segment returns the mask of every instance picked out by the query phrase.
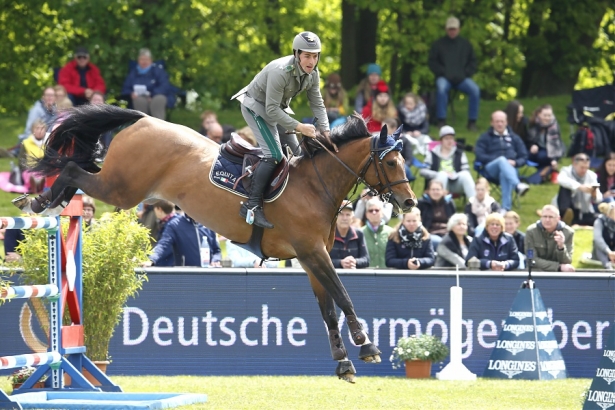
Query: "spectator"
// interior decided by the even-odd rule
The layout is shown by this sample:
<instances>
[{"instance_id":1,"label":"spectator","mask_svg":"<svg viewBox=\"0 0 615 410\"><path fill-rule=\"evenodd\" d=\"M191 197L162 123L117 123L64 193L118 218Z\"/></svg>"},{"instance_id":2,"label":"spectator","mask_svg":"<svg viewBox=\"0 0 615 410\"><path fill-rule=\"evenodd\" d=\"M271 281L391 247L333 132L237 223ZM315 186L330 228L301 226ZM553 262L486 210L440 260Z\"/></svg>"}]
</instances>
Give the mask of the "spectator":
<instances>
[{"instance_id":1,"label":"spectator","mask_svg":"<svg viewBox=\"0 0 615 410\"><path fill-rule=\"evenodd\" d=\"M377 86L374 99L363 108L362 115L368 122L367 124L369 132L374 133L380 132L384 120L388 118L397 118L397 111L391 99L388 86L384 81L380 81Z\"/></svg>"},{"instance_id":2,"label":"spectator","mask_svg":"<svg viewBox=\"0 0 615 410\"><path fill-rule=\"evenodd\" d=\"M518 250L514 238L504 231L504 217L498 213L491 213L486 219L484 231L472 241L469 251L466 257L466 266L468 265L468 261L473 258L480 259L480 270L491 270L498 271L513 270L517 268L519 264L519 259Z\"/></svg>"},{"instance_id":3,"label":"spectator","mask_svg":"<svg viewBox=\"0 0 615 410\"><path fill-rule=\"evenodd\" d=\"M90 99L89 103L95 105L100 105L105 104L105 98L103 94L97 91L94 91Z\"/></svg>"},{"instance_id":4,"label":"spectator","mask_svg":"<svg viewBox=\"0 0 615 410\"><path fill-rule=\"evenodd\" d=\"M524 253L525 247L525 234L518 229L520 225L520 216L514 211L509 211L504 214L505 224L505 232L511 235L514 239L518 249L519 255L520 260L519 269L525 269L525 263L526 257Z\"/></svg>"},{"instance_id":5,"label":"spectator","mask_svg":"<svg viewBox=\"0 0 615 410\"><path fill-rule=\"evenodd\" d=\"M439 134L441 143L428 152L424 160L425 168L420 168L420 174L427 180L436 180L441 183L445 191L452 193L463 194L468 198L474 197L476 193L474 180L470 172L467 156L464 151L456 146L455 137L455 130L450 126L443 126L440 130Z\"/></svg>"},{"instance_id":6,"label":"spectator","mask_svg":"<svg viewBox=\"0 0 615 410\"><path fill-rule=\"evenodd\" d=\"M24 230L20 229L6 229L4 233L4 240L5 262L10 263L17 262L21 261L21 256L16 249L19 244L25 240Z\"/></svg>"},{"instance_id":7,"label":"spectator","mask_svg":"<svg viewBox=\"0 0 615 410\"><path fill-rule=\"evenodd\" d=\"M505 111L509 125L513 132L519 136L525 144L528 151L531 145L528 144L529 122L528 118L524 114L524 107L518 100L513 100L508 103L506 107Z\"/></svg>"},{"instance_id":8,"label":"spectator","mask_svg":"<svg viewBox=\"0 0 615 410\"><path fill-rule=\"evenodd\" d=\"M592 258L600 261L605 269L613 270L615 263L615 202L609 203L604 215L599 216L594 223Z\"/></svg>"},{"instance_id":9,"label":"spectator","mask_svg":"<svg viewBox=\"0 0 615 410\"><path fill-rule=\"evenodd\" d=\"M603 202L609 203L615 201L615 153L609 153L604 159L604 160L597 170L596 172L598 180L600 187L599 189L602 194Z\"/></svg>"},{"instance_id":10,"label":"spectator","mask_svg":"<svg viewBox=\"0 0 615 410\"><path fill-rule=\"evenodd\" d=\"M84 227L86 231L88 230L95 221L94 216L95 216L96 208L94 199L86 195L82 195L82 205L83 211L82 218L84 223Z\"/></svg>"},{"instance_id":11,"label":"spectator","mask_svg":"<svg viewBox=\"0 0 615 410\"><path fill-rule=\"evenodd\" d=\"M357 87L354 108L357 113L362 113L365 106L371 102L373 95L376 90L378 84L381 80L382 72L381 68L378 64L372 63L368 65L366 72L366 78L360 81Z\"/></svg>"},{"instance_id":12,"label":"spectator","mask_svg":"<svg viewBox=\"0 0 615 410\"><path fill-rule=\"evenodd\" d=\"M403 132L411 134L412 137L417 138L423 135L427 135L429 131L429 122L427 116L427 108L423 101L415 94L410 92L406 94L398 106L398 115L403 126Z\"/></svg>"},{"instance_id":13,"label":"spectator","mask_svg":"<svg viewBox=\"0 0 615 410\"><path fill-rule=\"evenodd\" d=\"M364 188L359 199L356 202L354 212L354 217L360 221L360 225L362 226L367 222L366 215L366 205L368 201L375 197L372 194L374 193L367 188ZM385 224L388 224L392 216L393 209L393 205L389 202L383 203L382 218Z\"/></svg>"},{"instance_id":14,"label":"spectator","mask_svg":"<svg viewBox=\"0 0 615 410\"><path fill-rule=\"evenodd\" d=\"M207 133L206 137L215 142L218 144L222 144L223 134L224 134L223 127L218 123L216 122L211 124L210 123Z\"/></svg>"},{"instance_id":15,"label":"spectator","mask_svg":"<svg viewBox=\"0 0 615 410\"><path fill-rule=\"evenodd\" d=\"M149 230L150 239L150 243L153 248L158 238L159 238L160 224L159 220L156 215L153 205L149 204L143 204L143 203L138 206L137 211L138 222Z\"/></svg>"},{"instance_id":16,"label":"spectator","mask_svg":"<svg viewBox=\"0 0 615 410\"><path fill-rule=\"evenodd\" d=\"M323 95L323 99L329 122L329 124L341 117L349 115L348 98L346 90L343 88L340 75L336 73L332 73L327 78Z\"/></svg>"},{"instance_id":17,"label":"spectator","mask_svg":"<svg viewBox=\"0 0 615 410\"><path fill-rule=\"evenodd\" d=\"M551 172L557 171L557 163L560 158L564 156L565 152L564 144L562 140L559 126L557 120L553 114L552 106L547 104L539 107L535 110L530 120L527 142L529 154L529 160L538 163L539 169L541 169L541 175L544 179Z\"/></svg>"},{"instance_id":18,"label":"spectator","mask_svg":"<svg viewBox=\"0 0 615 410\"><path fill-rule=\"evenodd\" d=\"M577 225L593 226L597 215L593 205L602 202L602 194L599 189L600 185L597 180L597 175L593 171L589 170L590 159L586 154L582 153L573 156L573 164L562 168L558 176L557 180L560 187L558 193L552 203L557 206L564 222L568 225L579 224Z\"/></svg>"},{"instance_id":19,"label":"spectator","mask_svg":"<svg viewBox=\"0 0 615 410\"><path fill-rule=\"evenodd\" d=\"M247 250L233 243L229 239L226 242L226 250L227 256L231 261L233 268L278 268L278 261L266 261L261 265L261 259Z\"/></svg>"},{"instance_id":20,"label":"spectator","mask_svg":"<svg viewBox=\"0 0 615 410\"><path fill-rule=\"evenodd\" d=\"M46 140L47 124L41 119L36 119L32 126L32 135L25 139L21 146L19 154L19 165L21 177L25 187L29 193L38 193L43 191L45 179L44 177L30 171L29 170L33 165L36 160L42 158L44 154L44 144Z\"/></svg>"},{"instance_id":21,"label":"spectator","mask_svg":"<svg viewBox=\"0 0 615 410\"><path fill-rule=\"evenodd\" d=\"M353 218L352 202L345 200L336 221L335 238L330 254L331 259L335 268L352 269L359 269L366 268L370 265L370 260L363 232L359 229L355 229L351 225Z\"/></svg>"},{"instance_id":22,"label":"spectator","mask_svg":"<svg viewBox=\"0 0 615 410\"><path fill-rule=\"evenodd\" d=\"M247 126L237 130L237 134L242 138L249 143L254 146L258 146L258 144L250 127Z\"/></svg>"},{"instance_id":23,"label":"spectator","mask_svg":"<svg viewBox=\"0 0 615 410\"><path fill-rule=\"evenodd\" d=\"M210 125L214 123L218 123L217 115L214 111L208 110L207 110L202 113L200 117L202 121L201 126L201 130L199 131L202 135L207 136L207 131Z\"/></svg>"},{"instance_id":24,"label":"spectator","mask_svg":"<svg viewBox=\"0 0 615 410\"><path fill-rule=\"evenodd\" d=\"M65 110L73 107L73 103L68 97L67 92L64 86L58 84L54 86L56 106L57 110Z\"/></svg>"},{"instance_id":25,"label":"spectator","mask_svg":"<svg viewBox=\"0 0 615 410\"><path fill-rule=\"evenodd\" d=\"M486 218L490 213L500 212L500 205L494 198L490 196L490 189L489 182L484 178L482 177L477 180L475 187L476 193L475 197L470 197L468 203L465 207L464 212L468 217L468 229L470 236L474 237L480 234L484 228L485 224Z\"/></svg>"},{"instance_id":26,"label":"spectator","mask_svg":"<svg viewBox=\"0 0 615 410\"><path fill-rule=\"evenodd\" d=\"M386 248L386 266L391 268L416 270L421 269L427 269L433 266L435 261L433 248L429 233L421 223L421 212L419 208L413 208L410 212L403 215L403 219L395 228L389 237Z\"/></svg>"},{"instance_id":27,"label":"spectator","mask_svg":"<svg viewBox=\"0 0 615 410\"><path fill-rule=\"evenodd\" d=\"M53 124L57 117L57 113L55 103L56 102L55 91L53 87L46 87L43 91L41 99L35 102L35 104L30 108L27 119L24 132L20 135L18 137L20 143L27 138L32 135L32 125L37 119L41 119L49 127Z\"/></svg>"},{"instance_id":28,"label":"spectator","mask_svg":"<svg viewBox=\"0 0 615 410\"><path fill-rule=\"evenodd\" d=\"M58 83L64 86L72 103L76 106L88 103L94 91L99 91L104 95L106 92L106 86L104 81L97 66L90 62L90 56L86 47L78 47L75 51L75 56L74 60L69 62L60 70L59 74Z\"/></svg>"},{"instance_id":29,"label":"spectator","mask_svg":"<svg viewBox=\"0 0 615 410\"><path fill-rule=\"evenodd\" d=\"M561 221L558 209L552 205L545 205L542 209L542 214L538 222L529 226L526 233L525 253L533 249L533 259L534 265L538 270L545 271L575 272L575 268L571 265L572 259L574 230Z\"/></svg>"},{"instance_id":30,"label":"spectator","mask_svg":"<svg viewBox=\"0 0 615 410\"><path fill-rule=\"evenodd\" d=\"M465 259L469 251L469 248L472 238L467 235L468 225L468 219L466 214L457 213L450 218L447 224L447 233L443 238L437 249L437 255L435 265L437 267L457 267L460 269L465 269Z\"/></svg>"},{"instance_id":31,"label":"spectator","mask_svg":"<svg viewBox=\"0 0 615 410\"><path fill-rule=\"evenodd\" d=\"M502 207L507 210L512 210L512 194L514 188L521 197L529 190L529 186L525 183L520 182L516 168L523 166L527 159L527 151L519 136L513 133L507 125L507 121L506 114L502 111L496 111L492 114L491 121L491 127L479 137L475 147L476 160L481 162L484 166L485 172L492 178L499 181L502 189Z\"/></svg>"},{"instance_id":32,"label":"spectator","mask_svg":"<svg viewBox=\"0 0 615 410\"><path fill-rule=\"evenodd\" d=\"M146 48L141 48L139 52L137 65L128 75L124 82L122 90L122 94L131 96L134 109L163 120L166 118L166 108L174 105L175 101L175 97L172 92L167 73L161 65L153 63L152 56L150 50Z\"/></svg>"},{"instance_id":33,"label":"spectator","mask_svg":"<svg viewBox=\"0 0 615 410\"><path fill-rule=\"evenodd\" d=\"M447 223L450 218L456 211L455 205L450 195L446 195L444 189L443 184L438 180L435 179L430 181L423 196L418 202L418 207L421 211L423 225L430 234L431 240L433 244L433 248L436 250L447 230Z\"/></svg>"},{"instance_id":34,"label":"spectator","mask_svg":"<svg viewBox=\"0 0 615 410\"><path fill-rule=\"evenodd\" d=\"M438 127L446 126L446 118L448 102L448 93L452 87L469 96L468 125L468 130L476 132L476 121L478 116L480 95L480 87L470 78L477 72L477 62L473 47L469 41L459 35L460 21L454 17L448 17L445 27L447 35L437 40L432 44L428 61L429 67L436 77L437 97L437 113Z\"/></svg>"},{"instance_id":35,"label":"spectator","mask_svg":"<svg viewBox=\"0 0 615 410\"><path fill-rule=\"evenodd\" d=\"M384 223L383 216L383 203L379 198L374 197L367 201L367 223L361 228L364 236L370 260L369 267L378 269L382 269L386 267L386 260L385 256L388 237L394 229Z\"/></svg>"}]
</instances>

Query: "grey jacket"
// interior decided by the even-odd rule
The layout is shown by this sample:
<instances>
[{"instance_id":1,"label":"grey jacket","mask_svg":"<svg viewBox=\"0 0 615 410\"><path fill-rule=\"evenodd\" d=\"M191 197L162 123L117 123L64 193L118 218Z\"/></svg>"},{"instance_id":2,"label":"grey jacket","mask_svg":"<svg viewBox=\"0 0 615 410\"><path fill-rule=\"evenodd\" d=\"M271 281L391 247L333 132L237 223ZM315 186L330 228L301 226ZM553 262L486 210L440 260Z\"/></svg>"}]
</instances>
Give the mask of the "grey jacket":
<instances>
[{"instance_id":1,"label":"grey jacket","mask_svg":"<svg viewBox=\"0 0 615 410\"><path fill-rule=\"evenodd\" d=\"M317 68L310 74L304 74L293 55L280 58L269 63L255 76L251 83L236 94L232 99L238 98L242 104L260 116L269 124L273 126L278 124L288 130L294 130L300 122L290 116L284 111L289 107L291 99L300 92L307 91L307 96L312 112L318 120L317 127L324 131L329 131L329 123L320 89L320 76Z\"/></svg>"},{"instance_id":2,"label":"grey jacket","mask_svg":"<svg viewBox=\"0 0 615 410\"><path fill-rule=\"evenodd\" d=\"M549 233L543 228L541 221L529 226L526 232L525 243L525 251L527 255L527 249L532 249L534 253L535 268L540 271L558 271L560 264L568 264L572 263L573 246L574 230L564 223L560 221L555 230L561 230L565 236L564 249L562 250L557 249L557 245L553 237L554 233Z\"/></svg>"}]
</instances>

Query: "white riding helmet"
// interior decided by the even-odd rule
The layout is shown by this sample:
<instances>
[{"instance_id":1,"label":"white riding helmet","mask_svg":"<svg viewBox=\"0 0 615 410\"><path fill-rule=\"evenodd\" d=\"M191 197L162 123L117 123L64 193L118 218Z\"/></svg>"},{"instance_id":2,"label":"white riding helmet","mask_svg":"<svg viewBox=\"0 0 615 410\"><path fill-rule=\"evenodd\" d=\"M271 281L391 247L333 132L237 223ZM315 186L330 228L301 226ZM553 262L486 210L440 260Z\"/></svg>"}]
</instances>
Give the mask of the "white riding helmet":
<instances>
[{"instance_id":1,"label":"white riding helmet","mask_svg":"<svg viewBox=\"0 0 615 410\"><path fill-rule=\"evenodd\" d=\"M309 31L305 31L296 35L293 41L293 51L301 51L319 53L321 52L321 43L319 37L315 34Z\"/></svg>"}]
</instances>

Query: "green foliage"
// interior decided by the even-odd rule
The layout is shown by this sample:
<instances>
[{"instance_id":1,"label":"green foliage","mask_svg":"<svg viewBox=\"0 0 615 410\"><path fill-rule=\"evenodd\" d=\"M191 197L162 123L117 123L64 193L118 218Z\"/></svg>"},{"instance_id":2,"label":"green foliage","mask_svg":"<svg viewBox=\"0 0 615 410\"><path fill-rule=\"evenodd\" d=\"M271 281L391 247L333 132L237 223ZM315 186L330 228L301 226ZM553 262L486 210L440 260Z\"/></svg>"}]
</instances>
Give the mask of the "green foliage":
<instances>
[{"instance_id":1,"label":"green foliage","mask_svg":"<svg viewBox=\"0 0 615 410\"><path fill-rule=\"evenodd\" d=\"M105 214L91 226L90 230L83 235L83 323L88 357L93 360L107 360L108 344L119 321L126 301L137 293L147 279L145 275L134 273L140 261L146 260L150 250L148 230L137 222L136 214L128 212ZM23 258L24 283L35 284L48 283L47 232L43 230L25 230L25 240L17 247ZM63 231L67 224L63 222Z\"/></svg>"},{"instance_id":2,"label":"green foliage","mask_svg":"<svg viewBox=\"0 0 615 410\"><path fill-rule=\"evenodd\" d=\"M403 337L398 340L390 359L394 368L399 368L404 361L415 360L425 360L433 362L439 362L444 360L449 354L449 349L438 337L421 333L420 335L413 335L409 337Z\"/></svg>"}]
</instances>

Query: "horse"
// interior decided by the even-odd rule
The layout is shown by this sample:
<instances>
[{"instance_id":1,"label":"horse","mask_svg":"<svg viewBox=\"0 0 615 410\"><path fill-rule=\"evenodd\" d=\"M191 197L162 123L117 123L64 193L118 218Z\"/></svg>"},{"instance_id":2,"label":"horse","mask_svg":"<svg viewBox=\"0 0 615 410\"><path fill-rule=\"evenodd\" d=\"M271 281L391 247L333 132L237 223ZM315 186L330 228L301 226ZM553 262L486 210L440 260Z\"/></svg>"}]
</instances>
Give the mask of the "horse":
<instances>
[{"instance_id":1,"label":"horse","mask_svg":"<svg viewBox=\"0 0 615 410\"><path fill-rule=\"evenodd\" d=\"M58 176L50 189L36 198L22 196L13 201L20 209L37 213L58 214L79 188L93 198L123 209L129 209L148 199L165 199L177 205L195 220L236 243L245 244L250 240L253 229L239 214L241 196L216 187L208 179L209 171L219 152L220 146L189 128L154 118L140 112L107 105L86 105L67 110L60 125L49 135L43 157L34 164L32 171L47 176ZM276 227L264 231L261 244L263 254L280 259L297 258L307 275L327 327L332 357L337 363L336 376L354 384L356 372L339 332L335 303L344 312L352 340L360 349L359 358L366 362L379 363L381 352L370 340L358 319L352 302L337 274L328 252L334 243L335 223L341 203L354 186L361 183L393 204L398 213L407 212L418 203L404 172L404 161L400 153L400 129L391 137L385 127L379 135L370 136L364 119L352 115L347 123L332 130L329 138L319 135L310 141L319 142L322 148L292 159L289 166L289 180L281 197L263 207L267 217ZM102 169L97 164L105 153L99 140L102 134L120 129L105 154Z\"/></svg>"}]
</instances>

